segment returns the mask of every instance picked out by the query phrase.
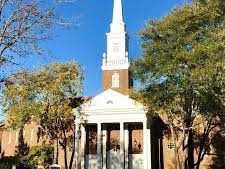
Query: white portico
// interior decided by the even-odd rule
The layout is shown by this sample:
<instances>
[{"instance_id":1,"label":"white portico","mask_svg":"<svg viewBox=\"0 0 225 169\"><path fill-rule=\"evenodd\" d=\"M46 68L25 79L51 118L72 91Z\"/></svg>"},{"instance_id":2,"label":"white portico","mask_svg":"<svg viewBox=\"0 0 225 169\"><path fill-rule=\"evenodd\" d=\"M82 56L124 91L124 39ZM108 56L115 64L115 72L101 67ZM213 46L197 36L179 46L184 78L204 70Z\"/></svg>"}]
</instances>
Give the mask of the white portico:
<instances>
[{"instance_id":1,"label":"white portico","mask_svg":"<svg viewBox=\"0 0 225 169\"><path fill-rule=\"evenodd\" d=\"M83 104L77 111L76 118L76 136L81 136L76 138L75 146L76 150L75 159L77 168L86 169L151 169L151 138L150 125L143 105L129 98L129 90L132 86L132 79L130 76L129 66L130 68L128 49L128 40L123 17L122 3L121 0L114 0L113 18L110 27L110 31L107 35L107 52L103 54L102 70L103 74L103 87L104 91Z\"/></svg>"},{"instance_id":2,"label":"white portico","mask_svg":"<svg viewBox=\"0 0 225 169\"><path fill-rule=\"evenodd\" d=\"M81 169L151 169L151 146L149 122L143 106L128 97L113 90L109 89L82 105L81 112L82 122L77 121L77 129L79 129L78 125L81 125L81 136L79 144L77 139L77 148L77 154L80 153L80 163L77 158L77 164L81 164Z\"/></svg>"}]
</instances>

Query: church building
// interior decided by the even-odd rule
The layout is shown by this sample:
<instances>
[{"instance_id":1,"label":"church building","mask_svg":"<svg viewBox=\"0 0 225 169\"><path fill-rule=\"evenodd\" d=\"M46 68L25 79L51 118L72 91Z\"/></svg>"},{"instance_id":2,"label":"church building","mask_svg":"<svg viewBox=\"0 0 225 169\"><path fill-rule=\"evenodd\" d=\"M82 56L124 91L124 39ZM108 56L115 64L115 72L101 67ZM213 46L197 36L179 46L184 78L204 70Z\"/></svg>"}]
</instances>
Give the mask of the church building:
<instances>
[{"instance_id":1,"label":"church building","mask_svg":"<svg viewBox=\"0 0 225 169\"><path fill-rule=\"evenodd\" d=\"M167 158L163 158L168 156L167 149L163 150L168 144L167 142L163 143L162 139L162 135L157 132L160 127L160 120L156 123L148 116L147 109L140 103L134 100L129 97L130 90L133 86L133 82L130 73L130 64L128 48L128 36L123 17L123 13L122 0L114 0L113 15L112 22L110 26L110 31L107 35L107 47L106 51L103 55L102 62L102 81L103 91L95 97L84 99L86 101L80 106L73 110L76 118L75 123L75 151L73 168L78 169L164 169L171 169L174 167L167 167ZM0 132L0 142L1 156L8 157L14 157L19 144L18 138L20 131L11 129L7 130L2 125ZM24 141L29 147L41 145L37 135L39 125L32 121L25 125L23 132ZM57 147L58 144L52 143L54 151L53 163L59 164L60 168L63 169L65 162L63 149ZM68 149L67 154L69 158L73 157L71 149ZM56 161L56 154L59 155Z\"/></svg>"},{"instance_id":2,"label":"church building","mask_svg":"<svg viewBox=\"0 0 225 169\"><path fill-rule=\"evenodd\" d=\"M152 169L151 146L151 139L150 122L145 109L143 105L134 100L129 97L129 91L132 86L132 80L129 71L130 65L128 49L128 37L123 17L122 3L121 0L114 0L113 16L111 25L110 26L110 31L107 35L107 52L103 54L102 64L103 92L89 100L79 108L74 110L76 118L76 136L80 135L80 139L76 139L75 148L76 146L76 165L80 165L82 169Z\"/></svg>"},{"instance_id":3,"label":"church building","mask_svg":"<svg viewBox=\"0 0 225 169\"><path fill-rule=\"evenodd\" d=\"M21 142L19 138L23 137L23 143L28 147L39 146L43 144L50 145L53 150L52 155L49 155L51 159L48 165L53 164L52 169L65 169L66 163L70 160L70 168L77 169L174 169L181 168L179 161L185 160L185 155L182 136L186 132L178 133L174 133L168 124L168 118L165 113L160 112L158 117L151 117L146 107L129 96L133 83L130 73L130 65L128 39L129 39L123 17L123 11L122 0L114 0L113 15L109 33L106 34L107 38L107 48L102 58L102 81L103 91L94 97L82 98L83 104L73 110L76 123L71 126L72 130L64 134L72 135L73 142L70 138L70 143L65 149L59 148L59 141L51 140L47 137L40 138L37 133L40 125L32 120L25 125L22 132L18 129L7 128L4 124L0 125L0 161L2 157L15 157L16 153ZM211 169L213 159L217 164L222 166L222 162L218 162L215 160L224 161L224 153L217 160L215 154L216 150L212 149L202 160L200 169ZM219 138L219 142L214 144L224 152L225 142L223 137ZM68 159L64 158L66 153Z\"/></svg>"}]
</instances>

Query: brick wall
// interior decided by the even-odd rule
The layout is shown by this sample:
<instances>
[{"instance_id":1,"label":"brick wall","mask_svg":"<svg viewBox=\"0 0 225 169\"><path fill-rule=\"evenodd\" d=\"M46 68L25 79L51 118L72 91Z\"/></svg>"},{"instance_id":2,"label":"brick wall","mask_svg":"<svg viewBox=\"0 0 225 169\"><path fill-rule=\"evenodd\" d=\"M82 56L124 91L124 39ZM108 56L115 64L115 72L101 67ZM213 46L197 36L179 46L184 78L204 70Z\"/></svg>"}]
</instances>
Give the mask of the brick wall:
<instances>
[{"instance_id":1,"label":"brick wall","mask_svg":"<svg viewBox=\"0 0 225 169\"><path fill-rule=\"evenodd\" d=\"M129 70L125 69L126 70L104 70L103 73L103 89L106 90L111 88L114 90L115 90L123 94L128 95L129 93L129 89L131 84L131 80L129 74ZM119 73L120 80L120 84L119 88L112 88L112 79L112 75L115 73Z\"/></svg>"},{"instance_id":2,"label":"brick wall","mask_svg":"<svg viewBox=\"0 0 225 169\"><path fill-rule=\"evenodd\" d=\"M1 154L6 157L14 156L19 142L18 138L19 134L19 130L17 129L18 130L9 129L2 127L0 131L1 145ZM35 123L30 123L25 125L23 133L24 141L29 147L40 145L41 145L42 141L49 142L47 141L42 139L38 144L37 130L38 132L38 125ZM59 146L59 158L58 160L60 165L64 168L64 153L63 149ZM69 166L69 161L72 153L70 148L69 147L67 152L68 158L68 164ZM55 148L53 149L56 150L56 142L55 142L51 145ZM57 154L55 150L53 154Z\"/></svg>"}]
</instances>

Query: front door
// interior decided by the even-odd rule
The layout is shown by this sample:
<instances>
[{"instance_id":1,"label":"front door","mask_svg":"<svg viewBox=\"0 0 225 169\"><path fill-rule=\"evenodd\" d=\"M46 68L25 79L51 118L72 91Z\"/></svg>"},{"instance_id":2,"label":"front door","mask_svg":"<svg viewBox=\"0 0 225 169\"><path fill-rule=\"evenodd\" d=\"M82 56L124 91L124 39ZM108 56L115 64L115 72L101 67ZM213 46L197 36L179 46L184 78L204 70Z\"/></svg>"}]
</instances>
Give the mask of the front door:
<instances>
[{"instance_id":1,"label":"front door","mask_svg":"<svg viewBox=\"0 0 225 169\"><path fill-rule=\"evenodd\" d=\"M107 148L107 169L120 169L121 167L121 160L124 160L120 158L120 130L118 129L113 129L108 131Z\"/></svg>"}]
</instances>

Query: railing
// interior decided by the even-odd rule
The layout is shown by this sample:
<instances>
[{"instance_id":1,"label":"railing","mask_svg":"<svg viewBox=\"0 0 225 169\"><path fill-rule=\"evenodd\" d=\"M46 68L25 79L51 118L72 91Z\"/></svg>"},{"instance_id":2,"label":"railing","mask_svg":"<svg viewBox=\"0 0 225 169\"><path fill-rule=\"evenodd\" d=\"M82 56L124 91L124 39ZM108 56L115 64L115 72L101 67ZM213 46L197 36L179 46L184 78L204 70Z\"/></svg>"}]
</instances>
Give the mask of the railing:
<instances>
[{"instance_id":1,"label":"railing","mask_svg":"<svg viewBox=\"0 0 225 169\"><path fill-rule=\"evenodd\" d=\"M128 58L127 59L117 60L111 60L103 59L103 66L111 66L124 65L129 63Z\"/></svg>"}]
</instances>

